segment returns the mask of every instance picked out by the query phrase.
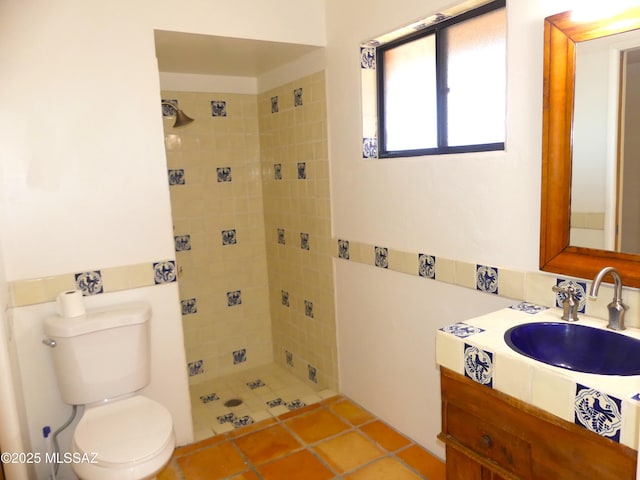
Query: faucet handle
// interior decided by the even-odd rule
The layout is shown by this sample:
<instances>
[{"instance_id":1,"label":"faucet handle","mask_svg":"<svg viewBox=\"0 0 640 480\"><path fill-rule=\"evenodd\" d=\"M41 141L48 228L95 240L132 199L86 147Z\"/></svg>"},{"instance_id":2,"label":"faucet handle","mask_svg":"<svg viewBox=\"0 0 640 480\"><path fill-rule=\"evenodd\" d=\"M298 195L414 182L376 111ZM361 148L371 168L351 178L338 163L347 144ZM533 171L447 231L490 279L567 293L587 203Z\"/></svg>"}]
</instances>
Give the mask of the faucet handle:
<instances>
[{"instance_id":1,"label":"faucet handle","mask_svg":"<svg viewBox=\"0 0 640 480\"><path fill-rule=\"evenodd\" d=\"M573 296L575 297L576 291L575 287L573 285L569 284L567 285L557 285L552 287L552 291L556 292L557 293L562 293L566 294L566 297Z\"/></svg>"},{"instance_id":2,"label":"faucet handle","mask_svg":"<svg viewBox=\"0 0 640 480\"><path fill-rule=\"evenodd\" d=\"M551 287L554 292L563 294L562 302L563 308L563 312L562 319L568 321L575 321L579 320L578 315L578 310L579 304L576 287L568 283L568 285L558 285Z\"/></svg>"}]
</instances>

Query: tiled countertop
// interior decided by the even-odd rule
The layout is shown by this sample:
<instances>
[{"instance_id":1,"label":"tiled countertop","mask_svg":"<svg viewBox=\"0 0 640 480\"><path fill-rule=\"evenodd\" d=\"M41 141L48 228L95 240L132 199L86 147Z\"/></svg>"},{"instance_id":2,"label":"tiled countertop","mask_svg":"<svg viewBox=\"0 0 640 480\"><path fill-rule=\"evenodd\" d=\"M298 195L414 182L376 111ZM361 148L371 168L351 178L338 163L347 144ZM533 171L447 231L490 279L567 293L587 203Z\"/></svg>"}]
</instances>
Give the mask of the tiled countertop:
<instances>
[{"instance_id":1,"label":"tiled countertop","mask_svg":"<svg viewBox=\"0 0 640 480\"><path fill-rule=\"evenodd\" d=\"M537 322L561 322L561 310L542 307L528 303L521 303L514 306L448 326L438 330L436 338L436 360L439 365L564 419L638 450L638 408L640 404L640 376L610 376L576 372L544 364L519 354L512 350L504 340L504 331L519 324ZM606 329L606 321L583 316L577 323L601 329ZM640 339L640 330L629 328L619 333ZM593 355L601 355L599 351L594 351Z\"/></svg>"}]
</instances>

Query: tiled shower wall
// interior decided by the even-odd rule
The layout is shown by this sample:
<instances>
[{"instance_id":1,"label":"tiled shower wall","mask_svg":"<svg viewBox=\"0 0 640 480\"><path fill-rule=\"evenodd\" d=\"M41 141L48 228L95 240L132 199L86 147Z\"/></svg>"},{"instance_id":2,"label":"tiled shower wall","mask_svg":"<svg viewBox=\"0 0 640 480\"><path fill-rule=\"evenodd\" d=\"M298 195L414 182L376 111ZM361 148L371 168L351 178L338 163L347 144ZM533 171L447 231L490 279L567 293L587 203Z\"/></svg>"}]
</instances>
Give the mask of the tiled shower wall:
<instances>
[{"instance_id":1,"label":"tiled shower wall","mask_svg":"<svg viewBox=\"0 0 640 480\"><path fill-rule=\"evenodd\" d=\"M257 104L255 95L175 92L162 91L162 100L177 101L180 108L196 121L184 127L172 129L173 117L165 118L164 123L179 288L182 308L186 352L191 384L238 370L272 362L272 350L267 268L265 247ZM164 108L164 113L172 113L171 109Z\"/></svg>"},{"instance_id":2,"label":"tiled shower wall","mask_svg":"<svg viewBox=\"0 0 640 480\"><path fill-rule=\"evenodd\" d=\"M320 72L258 96L251 95L162 91L162 100L177 101L179 108L197 121L173 130L173 117L166 117L164 125L180 294L182 304L186 351L191 384L275 360L297 376L320 388L337 389L337 372L330 220L330 208L324 73ZM165 113L172 113L171 107L165 107Z\"/></svg>"},{"instance_id":3,"label":"tiled shower wall","mask_svg":"<svg viewBox=\"0 0 640 480\"><path fill-rule=\"evenodd\" d=\"M294 371L300 378L305 378L321 387L337 391L337 364L331 231L325 83L324 72L320 72L259 95L260 140L263 180L266 241L269 272L270 298L275 361Z\"/></svg>"}]
</instances>

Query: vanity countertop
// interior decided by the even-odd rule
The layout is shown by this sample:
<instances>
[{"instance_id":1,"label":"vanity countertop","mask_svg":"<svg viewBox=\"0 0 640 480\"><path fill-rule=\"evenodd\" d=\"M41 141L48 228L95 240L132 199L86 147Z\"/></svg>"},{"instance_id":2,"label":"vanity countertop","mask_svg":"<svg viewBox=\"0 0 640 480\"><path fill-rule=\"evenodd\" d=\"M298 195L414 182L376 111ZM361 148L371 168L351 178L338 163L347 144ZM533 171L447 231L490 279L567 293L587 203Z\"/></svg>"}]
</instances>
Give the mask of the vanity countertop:
<instances>
[{"instance_id":1,"label":"vanity countertop","mask_svg":"<svg viewBox=\"0 0 640 480\"><path fill-rule=\"evenodd\" d=\"M545 364L515 352L505 343L504 334L510 328L524 323L543 322L562 322L560 309L542 307L524 302L504 309L441 328L436 334L436 360L439 365L487 386L495 389L564 419L638 450L638 409L640 405L640 375L632 376L601 375L577 372ZM606 330L606 321L581 315L579 324ZM640 339L640 329L629 328L618 333ZM594 351L593 355L602 355L600 351Z\"/></svg>"}]
</instances>

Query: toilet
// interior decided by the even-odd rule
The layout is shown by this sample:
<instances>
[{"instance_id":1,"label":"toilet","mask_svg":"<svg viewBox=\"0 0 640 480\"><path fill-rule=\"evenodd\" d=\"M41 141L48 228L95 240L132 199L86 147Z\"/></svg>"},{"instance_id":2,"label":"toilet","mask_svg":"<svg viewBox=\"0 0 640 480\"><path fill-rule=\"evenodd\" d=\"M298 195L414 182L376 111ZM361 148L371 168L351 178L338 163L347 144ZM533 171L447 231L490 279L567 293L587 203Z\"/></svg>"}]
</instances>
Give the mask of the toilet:
<instances>
[{"instance_id":1,"label":"toilet","mask_svg":"<svg viewBox=\"0 0 640 480\"><path fill-rule=\"evenodd\" d=\"M84 405L84 411L74 431L69 456L74 459L70 466L81 480L137 480L152 479L169 462L175 446L175 436L171 414L163 405L138 393L150 381L150 355L149 326L151 310L147 303L132 303L99 310L94 310L73 318L54 316L45 319L44 330L47 337L46 344L51 347L54 368L63 401L69 405Z\"/></svg>"}]
</instances>

